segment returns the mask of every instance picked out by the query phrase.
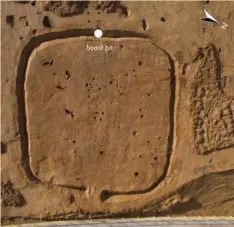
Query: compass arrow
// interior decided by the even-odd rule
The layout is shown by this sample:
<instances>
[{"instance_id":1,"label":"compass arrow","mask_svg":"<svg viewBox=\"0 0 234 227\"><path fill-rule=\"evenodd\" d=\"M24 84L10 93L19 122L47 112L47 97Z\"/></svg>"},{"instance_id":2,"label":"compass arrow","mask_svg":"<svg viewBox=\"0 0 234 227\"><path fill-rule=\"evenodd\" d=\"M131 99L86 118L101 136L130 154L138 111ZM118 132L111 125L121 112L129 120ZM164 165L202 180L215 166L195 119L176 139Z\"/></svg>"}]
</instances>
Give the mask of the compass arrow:
<instances>
[{"instance_id":1,"label":"compass arrow","mask_svg":"<svg viewBox=\"0 0 234 227\"><path fill-rule=\"evenodd\" d=\"M202 20L207 22L218 23L219 23L211 14L204 9L203 9L205 13L206 17L207 18L203 18Z\"/></svg>"}]
</instances>

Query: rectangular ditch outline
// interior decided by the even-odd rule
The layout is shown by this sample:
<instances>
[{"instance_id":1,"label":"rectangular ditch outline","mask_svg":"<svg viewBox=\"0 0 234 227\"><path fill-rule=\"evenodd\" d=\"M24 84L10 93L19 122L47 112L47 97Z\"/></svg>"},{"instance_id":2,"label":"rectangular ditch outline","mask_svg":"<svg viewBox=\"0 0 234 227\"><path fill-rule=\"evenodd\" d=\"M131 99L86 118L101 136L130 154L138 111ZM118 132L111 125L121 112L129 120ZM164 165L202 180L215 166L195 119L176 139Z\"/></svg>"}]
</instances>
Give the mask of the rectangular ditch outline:
<instances>
[{"instance_id":1,"label":"rectangular ditch outline","mask_svg":"<svg viewBox=\"0 0 234 227\"><path fill-rule=\"evenodd\" d=\"M42 43L58 39L62 39L76 37L80 37L84 36L93 37L93 29L72 29L68 30L48 33L31 38L30 40L23 49L20 55L17 68L16 88L16 92L18 107L18 119L21 147L22 157L21 162L25 171L27 178L33 183L45 183L35 176L32 171L30 165L30 158L28 150L28 134L26 126L27 122L25 106L25 94L24 87L27 67L29 58L34 49L41 45ZM170 87L171 95L169 103L169 118L170 122L169 131L168 141L167 158L163 173L158 179L157 181L153 183L150 187L145 190L141 190L122 192L118 192L103 190L100 196L100 200L104 201L110 197L116 195L122 195L143 194L151 191L157 187L166 177L170 164L171 159L171 155L173 147L174 127L174 116L175 94L176 87L175 70L173 59L171 57L166 51L158 46L147 36L143 34L131 31L119 30L107 30L103 32L105 37L110 38L137 38L146 39L165 53L168 58L169 63L171 67L170 70ZM85 186L79 187L70 187L66 186L62 186L60 187L70 188L79 190L83 191L87 190ZM108 193L108 196L105 194Z\"/></svg>"}]
</instances>

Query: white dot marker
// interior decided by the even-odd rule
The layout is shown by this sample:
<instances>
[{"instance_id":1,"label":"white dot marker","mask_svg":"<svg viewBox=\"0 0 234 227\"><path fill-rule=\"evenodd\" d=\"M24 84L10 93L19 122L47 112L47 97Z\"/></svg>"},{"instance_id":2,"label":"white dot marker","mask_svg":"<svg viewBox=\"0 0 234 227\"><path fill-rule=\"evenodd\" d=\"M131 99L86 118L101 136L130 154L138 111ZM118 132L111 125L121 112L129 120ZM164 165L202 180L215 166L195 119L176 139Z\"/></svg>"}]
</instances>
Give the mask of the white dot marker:
<instances>
[{"instance_id":1,"label":"white dot marker","mask_svg":"<svg viewBox=\"0 0 234 227\"><path fill-rule=\"evenodd\" d=\"M97 28L94 32L94 36L97 38L101 38L103 34L102 30L98 29Z\"/></svg>"}]
</instances>

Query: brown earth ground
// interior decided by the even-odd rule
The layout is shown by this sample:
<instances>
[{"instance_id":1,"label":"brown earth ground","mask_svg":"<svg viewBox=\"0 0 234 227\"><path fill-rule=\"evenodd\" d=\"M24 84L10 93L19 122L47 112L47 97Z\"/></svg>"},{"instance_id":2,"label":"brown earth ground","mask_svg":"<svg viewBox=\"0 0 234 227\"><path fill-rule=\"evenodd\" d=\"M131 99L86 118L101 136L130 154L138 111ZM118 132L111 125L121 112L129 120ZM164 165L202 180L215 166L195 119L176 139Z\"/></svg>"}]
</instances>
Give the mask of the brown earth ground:
<instances>
[{"instance_id":1,"label":"brown earth ground","mask_svg":"<svg viewBox=\"0 0 234 227\"><path fill-rule=\"evenodd\" d=\"M2 224L29 221L105 217L126 217L176 215L191 216L234 216L234 19L234 2L88 2L1 2L1 63L2 122L1 157L1 184ZM229 26L226 30L217 25L203 22L203 7L213 14L219 22L226 22ZM96 28L101 28L104 32L103 38L94 38L93 33ZM98 50L91 50L95 45Z\"/></svg>"}]
</instances>

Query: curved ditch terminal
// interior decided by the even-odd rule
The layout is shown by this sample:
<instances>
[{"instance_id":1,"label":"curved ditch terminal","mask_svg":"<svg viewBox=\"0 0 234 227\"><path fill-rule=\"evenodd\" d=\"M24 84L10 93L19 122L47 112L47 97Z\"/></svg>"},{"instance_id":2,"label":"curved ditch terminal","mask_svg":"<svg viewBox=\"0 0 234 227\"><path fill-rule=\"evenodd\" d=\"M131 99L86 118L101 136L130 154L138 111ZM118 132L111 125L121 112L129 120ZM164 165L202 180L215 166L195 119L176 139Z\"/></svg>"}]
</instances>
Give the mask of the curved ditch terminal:
<instances>
[{"instance_id":1,"label":"curved ditch terminal","mask_svg":"<svg viewBox=\"0 0 234 227\"><path fill-rule=\"evenodd\" d=\"M54 32L38 36L32 38L29 42L24 48L21 54L17 70L16 91L17 98L18 104L18 117L20 136L21 140L22 160L22 164L25 170L25 172L29 180L33 183L41 183L46 184L40 180L33 172L30 165L30 157L28 149L28 134L26 125L27 123L25 101L25 92L24 88L26 71L28 64L28 60L30 56L34 49L41 45L42 43L58 39L62 39L76 37L84 36L93 37L93 29L74 29L69 31ZM167 56L169 60L170 66L170 87L171 91L169 107L170 128L169 133L168 139L167 156L165 167L162 175L148 188L144 190L121 191L117 191L103 190L100 195L100 200L104 201L113 196L118 195L122 195L141 194L149 192L156 188L165 178L170 164L170 159L172 151L173 141L174 119L175 87L175 72L173 60L170 56L165 50L161 49ZM110 38L150 38L142 34L130 31L116 30L108 30L103 32L103 36ZM78 190L84 191L88 188L85 186L78 187L67 185L55 184L55 186L77 189Z\"/></svg>"}]
</instances>

